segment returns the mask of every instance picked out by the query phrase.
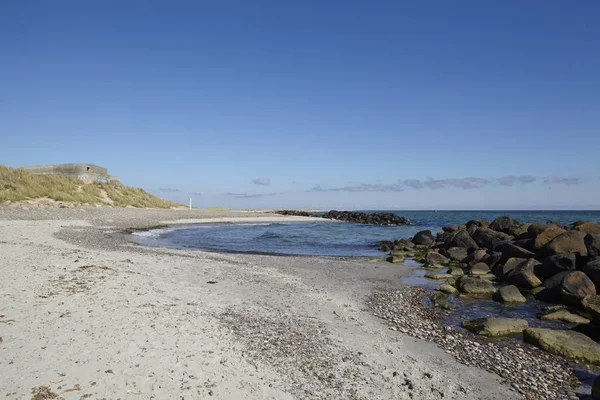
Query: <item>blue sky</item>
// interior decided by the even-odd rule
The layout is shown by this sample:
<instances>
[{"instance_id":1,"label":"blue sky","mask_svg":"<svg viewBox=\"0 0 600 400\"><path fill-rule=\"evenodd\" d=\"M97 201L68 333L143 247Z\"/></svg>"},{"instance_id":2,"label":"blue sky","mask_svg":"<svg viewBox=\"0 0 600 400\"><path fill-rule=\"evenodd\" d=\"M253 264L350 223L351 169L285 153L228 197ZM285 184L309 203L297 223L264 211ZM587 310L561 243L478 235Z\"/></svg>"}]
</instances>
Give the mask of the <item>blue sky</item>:
<instances>
[{"instance_id":1,"label":"blue sky","mask_svg":"<svg viewBox=\"0 0 600 400\"><path fill-rule=\"evenodd\" d=\"M197 206L439 209L600 208L600 2L594 1L420 1L416 2L294 1L101 2L31 1L4 2L0 7L0 163L13 167L51 163L88 162L104 166L126 184L142 187L167 198L186 202L191 196Z\"/></svg>"}]
</instances>

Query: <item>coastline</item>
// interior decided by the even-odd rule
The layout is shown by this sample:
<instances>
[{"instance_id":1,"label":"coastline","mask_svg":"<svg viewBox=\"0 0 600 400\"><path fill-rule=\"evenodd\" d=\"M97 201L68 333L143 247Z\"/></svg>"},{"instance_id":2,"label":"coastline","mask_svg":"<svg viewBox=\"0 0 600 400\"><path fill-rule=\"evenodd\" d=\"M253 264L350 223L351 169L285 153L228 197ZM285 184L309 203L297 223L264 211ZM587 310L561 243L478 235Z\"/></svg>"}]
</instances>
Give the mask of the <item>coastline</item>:
<instances>
[{"instance_id":1,"label":"coastline","mask_svg":"<svg viewBox=\"0 0 600 400\"><path fill-rule=\"evenodd\" d=\"M385 398L454 399L508 399L521 397L496 375L460 363L433 343L416 339L392 329L369 311L364 302L377 289L401 290L402 270L389 263L368 263L357 259L210 253L199 251L144 247L123 241L122 229L206 221L234 222L249 214L235 211L212 211L113 209L109 208L24 210L0 208L0 251L2 280L0 294L4 300L0 308L0 356L0 385L6 398L29 398L33 391L43 387L65 399L94 398L259 398ZM270 217L282 222L284 217L254 213L248 218Z\"/></svg>"}]
</instances>

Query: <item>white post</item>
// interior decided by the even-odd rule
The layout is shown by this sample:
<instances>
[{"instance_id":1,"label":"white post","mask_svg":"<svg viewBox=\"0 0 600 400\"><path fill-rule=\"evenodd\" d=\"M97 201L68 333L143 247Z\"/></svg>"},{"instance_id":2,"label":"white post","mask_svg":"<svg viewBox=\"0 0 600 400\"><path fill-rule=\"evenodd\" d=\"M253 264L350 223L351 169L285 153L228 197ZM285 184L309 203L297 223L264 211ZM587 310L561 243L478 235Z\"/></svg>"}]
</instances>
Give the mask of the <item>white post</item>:
<instances>
[{"instance_id":1,"label":"white post","mask_svg":"<svg viewBox=\"0 0 600 400\"><path fill-rule=\"evenodd\" d=\"M190 198L189 207L190 211L192 208L192 198Z\"/></svg>"}]
</instances>

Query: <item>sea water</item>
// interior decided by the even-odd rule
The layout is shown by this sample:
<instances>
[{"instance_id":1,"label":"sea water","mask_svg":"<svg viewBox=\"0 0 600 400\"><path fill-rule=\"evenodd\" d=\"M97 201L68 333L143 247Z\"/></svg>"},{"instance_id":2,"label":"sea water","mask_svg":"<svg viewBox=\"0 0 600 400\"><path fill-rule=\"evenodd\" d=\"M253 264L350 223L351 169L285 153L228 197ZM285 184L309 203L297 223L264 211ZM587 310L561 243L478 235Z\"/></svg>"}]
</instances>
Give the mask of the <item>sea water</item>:
<instances>
[{"instance_id":1,"label":"sea water","mask_svg":"<svg viewBox=\"0 0 600 400\"><path fill-rule=\"evenodd\" d=\"M489 221L503 215L508 215L521 222L539 222L556 221L567 224L581 220L600 222L600 211L390 211L401 216L409 218L413 224L404 226L382 226L315 220L315 222L216 224L209 224L182 226L137 233L135 237L139 243L148 245L222 252L243 252L300 255L341 256L380 256L384 254L377 250L377 243L382 240L391 240L412 237L416 232L428 229L435 233L441 231L442 226L451 224L459 225L473 219L485 219Z\"/></svg>"}]
</instances>

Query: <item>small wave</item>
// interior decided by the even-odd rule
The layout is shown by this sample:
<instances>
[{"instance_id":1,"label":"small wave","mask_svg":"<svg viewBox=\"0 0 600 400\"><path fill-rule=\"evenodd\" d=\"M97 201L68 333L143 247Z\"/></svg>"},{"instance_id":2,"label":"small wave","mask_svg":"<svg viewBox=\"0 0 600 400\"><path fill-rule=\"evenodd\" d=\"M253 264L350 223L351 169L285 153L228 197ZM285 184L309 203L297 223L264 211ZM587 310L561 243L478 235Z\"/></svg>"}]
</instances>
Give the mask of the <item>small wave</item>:
<instances>
[{"instance_id":1,"label":"small wave","mask_svg":"<svg viewBox=\"0 0 600 400\"><path fill-rule=\"evenodd\" d=\"M285 238L281 235L270 231L268 231L259 236L260 239L281 239Z\"/></svg>"},{"instance_id":2,"label":"small wave","mask_svg":"<svg viewBox=\"0 0 600 400\"><path fill-rule=\"evenodd\" d=\"M163 234L170 232L174 230L173 228L160 228L158 229L154 229L146 231L142 231L134 232L132 234L139 237L154 238L158 237Z\"/></svg>"}]
</instances>

